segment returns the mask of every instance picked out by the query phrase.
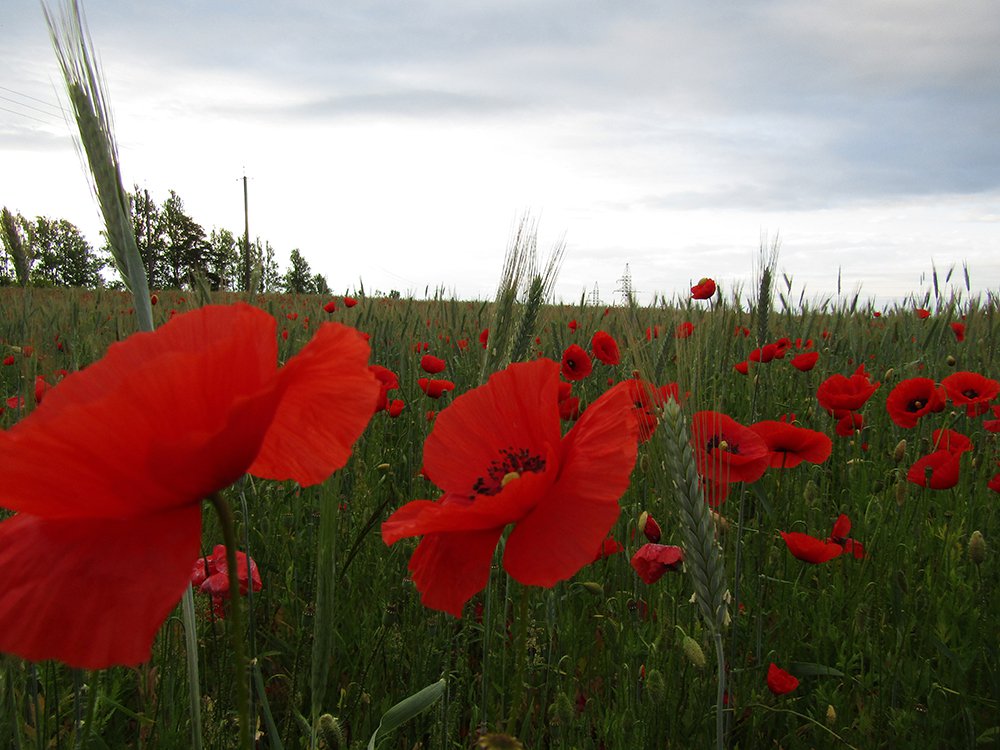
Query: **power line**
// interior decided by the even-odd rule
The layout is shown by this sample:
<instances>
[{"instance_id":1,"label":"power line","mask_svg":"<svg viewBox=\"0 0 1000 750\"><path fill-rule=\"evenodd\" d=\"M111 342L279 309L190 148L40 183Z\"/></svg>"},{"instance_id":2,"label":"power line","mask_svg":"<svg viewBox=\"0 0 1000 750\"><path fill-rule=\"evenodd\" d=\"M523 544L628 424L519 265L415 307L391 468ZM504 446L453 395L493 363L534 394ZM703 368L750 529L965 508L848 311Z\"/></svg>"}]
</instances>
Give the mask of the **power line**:
<instances>
[{"instance_id":1,"label":"power line","mask_svg":"<svg viewBox=\"0 0 1000 750\"><path fill-rule=\"evenodd\" d=\"M52 124L52 122L48 120L44 120L40 118L21 112L3 107L0 107L0 111L2 111L10 113L48 125Z\"/></svg>"},{"instance_id":2,"label":"power line","mask_svg":"<svg viewBox=\"0 0 1000 750\"><path fill-rule=\"evenodd\" d=\"M36 111L48 117L54 117L51 113L38 107L33 106L2 95L0 95L0 100L6 101L20 107Z\"/></svg>"},{"instance_id":3,"label":"power line","mask_svg":"<svg viewBox=\"0 0 1000 750\"><path fill-rule=\"evenodd\" d=\"M0 86L0 90L13 94L20 97L32 100L45 105L63 115L63 110L61 106L53 105L49 102L40 98L14 90L4 86Z\"/></svg>"}]
</instances>

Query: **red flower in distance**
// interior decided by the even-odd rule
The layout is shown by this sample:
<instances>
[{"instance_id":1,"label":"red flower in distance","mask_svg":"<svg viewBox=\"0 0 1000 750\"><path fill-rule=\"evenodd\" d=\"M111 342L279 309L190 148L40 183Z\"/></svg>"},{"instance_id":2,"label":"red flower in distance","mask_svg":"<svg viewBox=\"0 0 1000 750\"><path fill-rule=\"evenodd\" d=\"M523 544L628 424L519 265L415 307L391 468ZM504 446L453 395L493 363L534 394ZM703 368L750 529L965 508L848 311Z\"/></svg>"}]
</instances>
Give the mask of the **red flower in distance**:
<instances>
[{"instance_id":1,"label":"red flower in distance","mask_svg":"<svg viewBox=\"0 0 1000 750\"><path fill-rule=\"evenodd\" d=\"M915 312L918 318L922 320L929 318L931 313L927 309L921 308L916 308Z\"/></svg>"},{"instance_id":2,"label":"red flower in distance","mask_svg":"<svg viewBox=\"0 0 1000 750\"><path fill-rule=\"evenodd\" d=\"M430 379L423 377L418 379L418 385L421 389L429 398L436 399L440 398L445 392L454 390L455 385L452 381L444 379Z\"/></svg>"},{"instance_id":3,"label":"red flower in distance","mask_svg":"<svg viewBox=\"0 0 1000 750\"><path fill-rule=\"evenodd\" d=\"M768 688L775 696L783 695L793 691L799 686L799 680L795 677L772 662L769 666L766 680Z\"/></svg>"},{"instance_id":4,"label":"red flower in distance","mask_svg":"<svg viewBox=\"0 0 1000 750\"><path fill-rule=\"evenodd\" d=\"M817 392L817 398L821 406L833 416L839 419L848 413L860 410L881 384L879 382L871 383L863 364L849 378L839 374L832 375L819 385Z\"/></svg>"},{"instance_id":5,"label":"red flower in distance","mask_svg":"<svg viewBox=\"0 0 1000 750\"><path fill-rule=\"evenodd\" d=\"M618 499L626 490L637 453L637 430L626 386L621 384L607 391L588 408L565 436L561 437L557 404L559 364L545 358L528 363L515 364L492 376L487 384L461 395L439 415L424 447L424 468L444 493L437 501L415 500L398 509L382 526L382 538L387 545L406 537L423 536L408 565L424 605L460 616L464 603L487 584L495 547L507 525L515 524L505 544L503 563L510 576L524 584L549 587L589 564L619 515Z\"/></svg>"},{"instance_id":6,"label":"red flower in distance","mask_svg":"<svg viewBox=\"0 0 1000 750\"><path fill-rule=\"evenodd\" d=\"M562 358L562 375L569 381L577 381L585 378L592 373L592 362L588 354L583 348L576 344L571 344L564 352Z\"/></svg>"},{"instance_id":7,"label":"red flower in distance","mask_svg":"<svg viewBox=\"0 0 1000 750\"><path fill-rule=\"evenodd\" d=\"M343 303L346 308L351 308L357 305L359 301L355 298L350 296L343 296Z\"/></svg>"},{"instance_id":8,"label":"red flower in distance","mask_svg":"<svg viewBox=\"0 0 1000 750\"><path fill-rule=\"evenodd\" d=\"M749 370L749 362L745 360L734 365L734 370L743 375L747 375Z\"/></svg>"},{"instance_id":9,"label":"red flower in distance","mask_svg":"<svg viewBox=\"0 0 1000 750\"><path fill-rule=\"evenodd\" d=\"M346 463L353 444L372 416L379 388L367 365L369 347L355 330L337 324L325 323L299 353L278 369L275 319L259 309L240 304L205 307L177 316L153 333L139 333L111 346L103 359L65 378L30 415L0 435L0 474L3 478L2 504L17 514L0 524L0 649L31 660L54 659L87 669L147 662L155 634L186 588L201 542L201 500L227 487L245 473L312 486Z\"/></svg>"},{"instance_id":10,"label":"red flower in distance","mask_svg":"<svg viewBox=\"0 0 1000 750\"><path fill-rule=\"evenodd\" d=\"M907 474L907 480L912 483L935 490L949 489L957 485L959 479L960 461L961 452L953 453L944 449L939 449L921 458L912 465Z\"/></svg>"},{"instance_id":11,"label":"red flower in distance","mask_svg":"<svg viewBox=\"0 0 1000 750\"><path fill-rule=\"evenodd\" d=\"M791 365L800 371L805 372L812 370L818 361L819 356L818 352L813 351L811 352L803 352L794 356L791 360Z\"/></svg>"},{"instance_id":12,"label":"red flower in distance","mask_svg":"<svg viewBox=\"0 0 1000 750\"><path fill-rule=\"evenodd\" d=\"M864 427L864 420L863 415L857 413L849 412L838 420L835 429L837 435L843 437L852 437Z\"/></svg>"},{"instance_id":13,"label":"red flower in distance","mask_svg":"<svg viewBox=\"0 0 1000 750\"><path fill-rule=\"evenodd\" d=\"M425 354L421 359L420 365L423 370L429 374L436 374L442 372L446 369L446 364L445 360L430 354Z\"/></svg>"},{"instance_id":14,"label":"red flower in distance","mask_svg":"<svg viewBox=\"0 0 1000 750\"><path fill-rule=\"evenodd\" d=\"M840 555L843 551L843 547L837 543L822 540L800 532L787 532L779 531L781 536L785 542L788 549L795 558L811 564L822 564Z\"/></svg>"},{"instance_id":15,"label":"red flower in distance","mask_svg":"<svg viewBox=\"0 0 1000 750\"><path fill-rule=\"evenodd\" d=\"M230 597L228 567L226 549L224 545L216 545L211 555L196 560L190 579L191 585L212 597L213 611L217 617L226 618L224 600ZM238 550L236 554L237 566L237 577L240 595L246 595L251 588L255 592L262 590L262 583L256 563L243 552Z\"/></svg>"},{"instance_id":16,"label":"red flower in distance","mask_svg":"<svg viewBox=\"0 0 1000 750\"><path fill-rule=\"evenodd\" d=\"M591 350L596 358L603 363L609 365L618 365L620 362L620 354L618 345L616 341L610 334L599 330L593 335L591 343Z\"/></svg>"},{"instance_id":17,"label":"red flower in distance","mask_svg":"<svg viewBox=\"0 0 1000 750\"><path fill-rule=\"evenodd\" d=\"M898 383L889 394L886 400L886 409L892 421L900 427L911 429L915 427L919 418L927 414L942 411L946 404L946 390L928 378L909 378Z\"/></svg>"},{"instance_id":18,"label":"red flower in distance","mask_svg":"<svg viewBox=\"0 0 1000 750\"><path fill-rule=\"evenodd\" d=\"M717 289L716 282L710 278L702 278L695 286L691 287L691 298L700 300L709 299L715 294Z\"/></svg>"},{"instance_id":19,"label":"red flower in distance","mask_svg":"<svg viewBox=\"0 0 1000 750\"><path fill-rule=\"evenodd\" d=\"M483 349L486 349L488 345L489 329L485 327L481 332L479 336L479 342Z\"/></svg>"},{"instance_id":20,"label":"red flower in distance","mask_svg":"<svg viewBox=\"0 0 1000 750\"><path fill-rule=\"evenodd\" d=\"M823 463L828 459L832 451L832 442L827 435L813 430L802 428L780 421L762 421L749 426L753 431L763 439L769 453L769 465L773 468L791 468L805 461L815 464Z\"/></svg>"},{"instance_id":21,"label":"red flower in distance","mask_svg":"<svg viewBox=\"0 0 1000 750\"><path fill-rule=\"evenodd\" d=\"M676 327L674 337L680 339L685 339L691 336L694 330L694 325L690 322L683 322Z\"/></svg>"},{"instance_id":22,"label":"red flower in distance","mask_svg":"<svg viewBox=\"0 0 1000 750\"><path fill-rule=\"evenodd\" d=\"M603 540L599 549L593 561L596 562L602 559L605 559L624 550L624 546L615 539L608 537Z\"/></svg>"},{"instance_id":23,"label":"red flower in distance","mask_svg":"<svg viewBox=\"0 0 1000 750\"><path fill-rule=\"evenodd\" d=\"M862 559L865 555L865 551L863 545L855 540L848 537L851 527L851 522L849 518L846 514L840 514L838 518L835 522L830 537L827 542L832 542L841 545L843 551L854 556L857 559Z\"/></svg>"},{"instance_id":24,"label":"red flower in distance","mask_svg":"<svg viewBox=\"0 0 1000 750\"><path fill-rule=\"evenodd\" d=\"M692 440L698 473L716 483L726 484L737 481L752 482L760 478L769 465L770 455L764 440L753 431L724 414L712 411L700 411L692 416Z\"/></svg>"},{"instance_id":25,"label":"red flower in distance","mask_svg":"<svg viewBox=\"0 0 1000 750\"><path fill-rule=\"evenodd\" d=\"M375 410L377 412L386 409L388 405L388 399L387 395L390 390L398 389L399 383L397 375L392 371L381 365L374 364L369 366L369 370L373 375L378 383L380 388L376 401Z\"/></svg>"},{"instance_id":26,"label":"red flower in distance","mask_svg":"<svg viewBox=\"0 0 1000 750\"><path fill-rule=\"evenodd\" d=\"M324 304L323 308L325 312L330 313L334 313L337 309L337 304L335 300L330 300Z\"/></svg>"},{"instance_id":27,"label":"red flower in distance","mask_svg":"<svg viewBox=\"0 0 1000 750\"><path fill-rule=\"evenodd\" d=\"M680 405L681 401L678 383L670 383L657 387L647 381L635 377L627 381L629 393L635 408L635 413L639 426L640 442L646 442L651 438L658 424L658 411L669 400L673 400Z\"/></svg>"},{"instance_id":28,"label":"red flower in distance","mask_svg":"<svg viewBox=\"0 0 1000 750\"><path fill-rule=\"evenodd\" d=\"M390 418L394 419L399 417L405 407L405 402L400 399L394 399L387 404L386 410L388 413Z\"/></svg>"},{"instance_id":29,"label":"red flower in distance","mask_svg":"<svg viewBox=\"0 0 1000 750\"><path fill-rule=\"evenodd\" d=\"M985 413L989 410L988 403L1000 393L1000 382L973 372L961 371L952 374L943 379L941 383L953 403L957 405L966 405L968 416L977 416Z\"/></svg>"},{"instance_id":30,"label":"red flower in distance","mask_svg":"<svg viewBox=\"0 0 1000 750\"><path fill-rule=\"evenodd\" d=\"M970 439L963 434L950 429L942 428L938 428L932 434L932 442L936 450L945 450L953 454L960 454L967 451L971 451L973 447Z\"/></svg>"},{"instance_id":31,"label":"red flower in distance","mask_svg":"<svg viewBox=\"0 0 1000 750\"><path fill-rule=\"evenodd\" d=\"M580 402L578 397L570 396L559 401L558 406L561 421L574 421L580 417Z\"/></svg>"},{"instance_id":32,"label":"red flower in distance","mask_svg":"<svg viewBox=\"0 0 1000 750\"><path fill-rule=\"evenodd\" d=\"M577 331L578 327L578 322L574 319L570 321L569 320L568 327L570 331L575 333Z\"/></svg>"},{"instance_id":33,"label":"red flower in distance","mask_svg":"<svg viewBox=\"0 0 1000 750\"><path fill-rule=\"evenodd\" d=\"M966 328L964 323L960 322L953 322L949 324L956 338L957 342L963 342L965 339Z\"/></svg>"},{"instance_id":34,"label":"red flower in distance","mask_svg":"<svg viewBox=\"0 0 1000 750\"><path fill-rule=\"evenodd\" d=\"M676 546L651 543L646 543L631 558L630 563L644 583L651 584L660 579L666 572L679 570L684 558L682 549Z\"/></svg>"}]
</instances>

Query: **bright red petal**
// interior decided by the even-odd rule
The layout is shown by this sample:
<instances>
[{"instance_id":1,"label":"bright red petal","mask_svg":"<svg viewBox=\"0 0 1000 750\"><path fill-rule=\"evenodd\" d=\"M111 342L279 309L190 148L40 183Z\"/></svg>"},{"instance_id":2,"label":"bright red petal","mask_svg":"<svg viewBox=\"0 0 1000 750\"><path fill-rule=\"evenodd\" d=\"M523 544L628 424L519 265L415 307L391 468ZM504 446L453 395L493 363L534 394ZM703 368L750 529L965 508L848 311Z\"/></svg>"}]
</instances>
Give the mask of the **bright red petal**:
<instances>
[{"instance_id":1,"label":"bright red petal","mask_svg":"<svg viewBox=\"0 0 1000 750\"><path fill-rule=\"evenodd\" d=\"M530 363L513 365L491 377L487 384L461 395L446 409L439 414L433 430L426 440L424 450L424 466L435 483L447 492L468 496L475 494L473 488L478 479L482 479L493 462L500 460L503 449L525 450L533 456L546 457L560 441L560 421L557 403L559 366L551 360L538 360ZM559 467L546 465L546 471L556 471Z\"/></svg>"},{"instance_id":2,"label":"bright red petal","mask_svg":"<svg viewBox=\"0 0 1000 750\"><path fill-rule=\"evenodd\" d=\"M503 528L470 532L431 534L423 538L411 557L409 565L413 580L421 594L421 601L426 607L447 612L457 617L461 617L463 606L473 595L485 587L489 578L492 559Z\"/></svg>"},{"instance_id":3,"label":"bright red petal","mask_svg":"<svg viewBox=\"0 0 1000 750\"><path fill-rule=\"evenodd\" d=\"M284 393L260 451L249 470L252 475L279 480L290 479L307 486L321 482L346 463L354 443L364 430L373 414L380 389L377 380L368 367L369 345L356 330L336 323L325 323L311 341L280 370L279 377Z\"/></svg>"},{"instance_id":4,"label":"bright red petal","mask_svg":"<svg viewBox=\"0 0 1000 750\"><path fill-rule=\"evenodd\" d=\"M547 586L570 577L593 559L594 552L608 534L619 514L618 500L627 488L637 452L638 431L627 383L622 383L607 392L586 410L563 441L560 475L548 494L512 531L506 543L504 566L514 578L525 584Z\"/></svg>"},{"instance_id":5,"label":"bright red petal","mask_svg":"<svg viewBox=\"0 0 1000 750\"><path fill-rule=\"evenodd\" d=\"M148 661L154 636L187 587L193 564L199 553L201 509L194 505L154 515L129 519L84 519L50 520L20 513L0 525L0 651L13 653L30 660L57 659L77 668L96 669L116 665L135 665Z\"/></svg>"}]
</instances>

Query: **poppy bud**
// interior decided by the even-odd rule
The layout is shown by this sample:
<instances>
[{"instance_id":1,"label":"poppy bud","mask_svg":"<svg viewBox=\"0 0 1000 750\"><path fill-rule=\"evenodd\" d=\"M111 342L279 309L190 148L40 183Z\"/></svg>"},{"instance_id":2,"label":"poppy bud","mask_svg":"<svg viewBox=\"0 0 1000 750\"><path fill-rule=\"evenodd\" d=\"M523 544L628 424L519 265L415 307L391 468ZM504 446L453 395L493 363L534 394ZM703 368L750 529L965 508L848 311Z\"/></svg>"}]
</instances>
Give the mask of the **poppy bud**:
<instances>
[{"instance_id":1,"label":"poppy bud","mask_svg":"<svg viewBox=\"0 0 1000 750\"><path fill-rule=\"evenodd\" d=\"M574 710L573 703L565 692L561 691L557 693L553 702L549 708L549 722L553 725L569 725L574 719Z\"/></svg>"},{"instance_id":2,"label":"poppy bud","mask_svg":"<svg viewBox=\"0 0 1000 750\"><path fill-rule=\"evenodd\" d=\"M516 737L501 733L487 733L479 737L475 746L479 750L524 750L524 746Z\"/></svg>"},{"instance_id":3,"label":"poppy bud","mask_svg":"<svg viewBox=\"0 0 1000 750\"><path fill-rule=\"evenodd\" d=\"M968 544L968 554L971 561L978 566L985 561L987 549L983 534L978 530L974 530L971 535Z\"/></svg>"},{"instance_id":4,"label":"poppy bud","mask_svg":"<svg viewBox=\"0 0 1000 750\"><path fill-rule=\"evenodd\" d=\"M666 692L666 687L664 678L660 670L653 668L648 671L645 683L647 691L654 702L658 702L662 700Z\"/></svg>"},{"instance_id":5,"label":"poppy bud","mask_svg":"<svg viewBox=\"0 0 1000 750\"><path fill-rule=\"evenodd\" d=\"M691 637L685 634L682 644L683 653L688 660L698 669L702 669L707 665L707 660L703 651L699 644Z\"/></svg>"},{"instance_id":6,"label":"poppy bud","mask_svg":"<svg viewBox=\"0 0 1000 750\"><path fill-rule=\"evenodd\" d=\"M946 359L946 364L950 367L954 367L957 363L957 361L955 357L951 355L948 355Z\"/></svg>"},{"instance_id":7,"label":"poppy bud","mask_svg":"<svg viewBox=\"0 0 1000 750\"><path fill-rule=\"evenodd\" d=\"M832 727L836 722L837 718L837 714L835 708L829 703L826 712L826 725Z\"/></svg>"},{"instance_id":8,"label":"poppy bud","mask_svg":"<svg viewBox=\"0 0 1000 750\"><path fill-rule=\"evenodd\" d=\"M384 473L389 471L391 467L389 463L382 463L376 466L376 468L380 471Z\"/></svg>"},{"instance_id":9,"label":"poppy bud","mask_svg":"<svg viewBox=\"0 0 1000 750\"><path fill-rule=\"evenodd\" d=\"M643 511L640 515L639 520L639 526L642 532L648 540L653 543L658 543L662 535L660 526L655 520L647 511Z\"/></svg>"},{"instance_id":10,"label":"poppy bud","mask_svg":"<svg viewBox=\"0 0 1000 750\"><path fill-rule=\"evenodd\" d=\"M891 380L894 374L894 368L890 367L885 371L883 378L883 382L887 382Z\"/></svg>"},{"instance_id":11,"label":"poppy bud","mask_svg":"<svg viewBox=\"0 0 1000 750\"><path fill-rule=\"evenodd\" d=\"M905 456L907 445L906 439L904 438L899 441L896 446L893 453L893 461L898 464L902 462Z\"/></svg>"},{"instance_id":12,"label":"poppy bud","mask_svg":"<svg viewBox=\"0 0 1000 750\"><path fill-rule=\"evenodd\" d=\"M803 490L803 497L807 504L811 504L814 503L818 496L819 492L817 485L812 479L807 481Z\"/></svg>"},{"instance_id":13,"label":"poppy bud","mask_svg":"<svg viewBox=\"0 0 1000 750\"><path fill-rule=\"evenodd\" d=\"M584 582L579 582L579 584L584 590L593 595L599 597L604 597L604 588L600 583L592 581L586 581Z\"/></svg>"},{"instance_id":14,"label":"poppy bud","mask_svg":"<svg viewBox=\"0 0 1000 750\"><path fill-rule=\"evenodd\" d=\"M338 719L327 712L319 717L319 733L323 740L327 748L333 750L346 747L345 739L342 728Z\"/></svg>"}]
</instances>

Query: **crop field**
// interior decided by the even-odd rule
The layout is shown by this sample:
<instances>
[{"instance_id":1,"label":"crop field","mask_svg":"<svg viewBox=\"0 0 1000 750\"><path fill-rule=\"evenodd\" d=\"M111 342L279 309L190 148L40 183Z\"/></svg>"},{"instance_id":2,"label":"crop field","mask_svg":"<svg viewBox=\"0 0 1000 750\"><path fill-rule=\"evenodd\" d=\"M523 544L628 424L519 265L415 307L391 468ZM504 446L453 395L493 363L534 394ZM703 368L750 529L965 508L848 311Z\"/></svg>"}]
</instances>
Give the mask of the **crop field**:
<instances>
[{"instance_id":1,"label":"crop field","mask_svg":"<svg viewBox=\"0 0 1000 750\"><path fill-rule=\"evenodd\" d=\"M856 300L809 305L765 263L748 299L724 289L649 306L540 305L517 279L491 302L275 295L251 298L195 291L156 291L153 334L138 334L133 297L116 291L0 288L2 446L0 564L6 568L0 607L0 746L20 748L229 748L239 746L241 724L260 748L806 748L991 747L1000 745L1000 589L996 553L1000 522L997 300L938 293L877 310ZM264 409L242 396L252 364L276 355L271 419L283 442L233 458L251 423L204 438L217 391L231 422ZM184 518L202 530L167 538L174 509L164 488L190 484ZM223 546L227 534L242 556L230 578ZM344 445L317 476L312 452ZM193 610L185 614L180 594L191 583ZM184 354L159 357L187 335ZM35 439L46 459L27 464ZM145 612L147 598L167 614Z\"/></svg>"}]
</instances>

